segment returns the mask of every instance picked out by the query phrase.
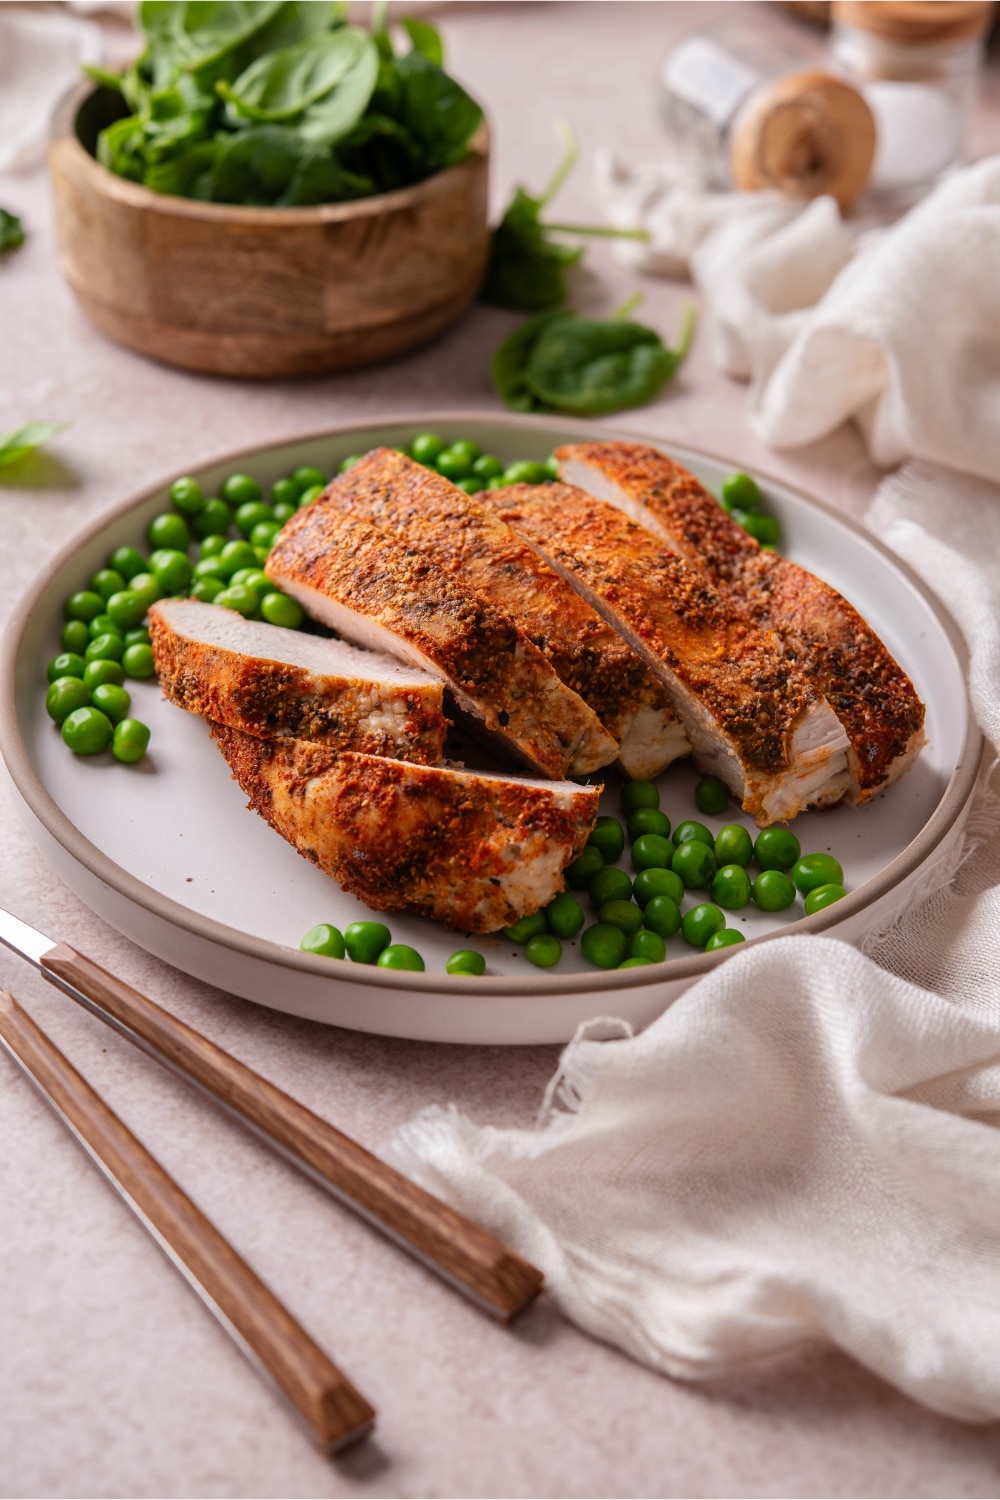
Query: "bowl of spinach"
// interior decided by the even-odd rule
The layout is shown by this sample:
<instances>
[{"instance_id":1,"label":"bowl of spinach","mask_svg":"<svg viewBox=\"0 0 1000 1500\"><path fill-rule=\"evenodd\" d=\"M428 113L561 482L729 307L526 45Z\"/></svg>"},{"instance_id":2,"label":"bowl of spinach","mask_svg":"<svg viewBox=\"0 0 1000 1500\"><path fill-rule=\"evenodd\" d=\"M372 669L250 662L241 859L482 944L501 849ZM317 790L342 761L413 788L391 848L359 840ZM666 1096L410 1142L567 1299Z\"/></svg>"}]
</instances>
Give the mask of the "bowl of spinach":
<instances>
[{"instance_id":1,"label":"bowl of spinach","mask_svg":"<svg viewBox=\"0 0 1000 1500\"><path fill-rule=\"evenodd\" d=\"M344 5L322 0L148 0L136 13L146 46L119 75L97 69L58 113L50 153L60 265L85 312L112 338L146 355L187 369L260 379L350 369L398 354L438 335L472 303L482 280L488 255L488 135L481 108L445 70L441 38L428 23L409 19L392 35L376 9L369 29L349 22Z\"/></svg>"}]
</instances>

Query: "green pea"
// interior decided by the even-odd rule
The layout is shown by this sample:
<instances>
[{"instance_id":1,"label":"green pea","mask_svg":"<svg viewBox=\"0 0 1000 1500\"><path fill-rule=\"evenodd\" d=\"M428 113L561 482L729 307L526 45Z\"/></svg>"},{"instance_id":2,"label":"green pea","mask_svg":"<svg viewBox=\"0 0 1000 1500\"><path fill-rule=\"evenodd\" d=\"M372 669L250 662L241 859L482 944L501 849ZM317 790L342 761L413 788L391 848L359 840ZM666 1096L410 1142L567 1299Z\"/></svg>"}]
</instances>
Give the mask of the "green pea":
<instances>
[{"instance_id":1,"label":"green pea","mask_svg":"<svg viewBox=\"0 0 1000 1500\"><path fill-rule=\"evenodd\" d=\"M273 505L272 510L275 520L281 527L295 514L297 506L284 502L280 502ZM303 499L307 505L312 501L306 498L311 496L313 500L318 497L314 489L303 492Z\"/></svg>"},{"instance_id":2,"label":"green pea","mask_svg":"<svg viewBox=\"0 0 1000 1500\"><path fill-rule=\"evenodd\" d=\"M121 573L114 569L106 568L98 571L91 580L90 588L101 596L105 601L114 593L123 589L126 581Z\"/></svg>"},{"instance_id":3,"label":"green pea","mask_svg":"<svg viewBox=\"0 0 1000 1500\"><path fill-rule=\"evenodd\" d=\"M144 627L136 627L125 631L123 638L125 647L127 647L137 644L143 644L147 645L151 644L151 637L149 631Z\"/></svg>"},{"instance_id":4,"label":"green pea","mask_svg":"<svg viewBox=\"0 0 1000 1500\"><path fill-rule=\"evenodd\" d=\"M207 500L201 510L192 518L191 528L197 538L203 539L211 535L227 535L232 525L232 511L225 501L216 496Z\"/></svg>"},{"instance_id":5,"label":"green pea","mask_svg":"<svg viewBox=\"0 0 1000 1500\"><path fill-rule=\"evenodd\" d=\"M520 945L526 944L531 938L545 932L548 928L544 912L538 911L521 918L509 926L503 929L505 936L511 941Z\"/></svg>"},{"instance_id":6,"label":"green pea","mask_svg":"<svg viewBox=\"0 0 1000 1500\"><path fill-rule=\"evenodd\" d=\"M647 904L643 913L643 923L645 927L665 939L674 935L680 928L682 920L678 902L669 895L664 894L653 897Z\"/></svg>"},{"instance_id":7,"label":"green pea","mask_svg":"<svg viewBox=\"0 0 1000 1500\"><path fill-rule=\"evenodd\" d=\"M592 845L587 845L579 856L568 865L564 872L567 884L573 889L578 890L587 889L595 875L604 868L604 861L599 849Z\"/></svg>"},{"instance_id":8,"label":"green pea","mask_svg":"<svg viewBox=\"0 0 1000 1500\"><path fill-rule=\"evenodd\" d=\"M753 855L753 841L748 830L740 824L728 824L723 827L716 836L714 846L717 861L720 867L726 865L748 865Z\"/></svg>"},{"instance_id":9,"label":"green pea","mask_svg":"<svg viewBox=\"0 0 1000 1500\"><path fill-rule=\"evenodd\" d=\"M485 972L486 964L485 957L479 952L475 950L458 950L447 959L445 967L448 974L457 975L481 975Z\"/></svg>"},{"instance_id":10,"label":"green pea","mask_svg":"<svg viewBox=\"0 0 1000 1500\"><path fill-rule=\"evenodd\" d=\"M613 816L599 816L587 840L587 844L599 849L606 863L611 864L623 853L625 836L621 823Z\"/></svg>"},{"instance_id":11,"label":"green pea","mask_svg":"<svg viewBox=\"0 0 1000 1500\"><path fill-rule=\"evenodd\" d=\"M297 468L291 476L293 480L299 487L300 493L312 488L324 489L329 482L328 476L318 467L311 465L304 465Z\"/></svg>"},{"instance_id":12,"label":"green pea","mask_svg":"<svg viewBox=\"0 0 1000 1500\"><path fill-rule=\"evenodd\" d=\"M731 910L743 909L750 903L752 891L750 879L743 866L736 864L729 864L718 870L711 883L711 894L714 901L721 907Z\"/></svg>"},{"instance_id":13,"label":"green pea","mask_svg":"<svg viewBox=\"0 0 1000 1500\"><path fill-rule=\"evenodd\" d=\"M549 928L557 937L569 939L576 935L585 922L585 917L582 907L568 891L559 893L545 909L545 915Z\"/></svg>"},{"instance_id":14,"label":"green pea","mask_svg":"<svg viewBox=\"0 0 1000 1500\"><path fill-rule=\"evenodd\" d=\"M763 545L775 547L780 543L781 535L779 523L774 517L761 513L750 512L742 509L734 509L731 513L734 521Z\"/></svg>"},{"instance_id":15,"label":"green pea","mask_svg":"<svg viewBox=\"0 0 1000 1500\"><path fill-rule=\"evenodd\" d=\"M726 477L722 483L720 493L723 506L728 510L738 507L749 510L759 506L762 500L761 493L756 481L749 475L743 472L736 472Z\"/></svg>"},{"instance_id":16,"label":"green pea","mask_svg":"<svg viewBox=\"0 0 1000 1500\"><path fill-rule=\"evenodd\" d=\"M544 463L529 461L517 461L508 466L503 475L505 484L512 485L521 483L534 485L546 482L551 478Z\"/></svg>"},{"instance_id":17,"label":"green pea","mask_svg":"<svg viewBox=\"0 0 1000 1500\"><path fill-rule=\"evenodd\" d=\"M813 887L805 897L805 911L808 916L844 898L847 893L845 887L838 883L830 883L825 885Z\"/></svg>"},{"instance_id":18,"label":"green pea","mask_svg":"<svg viewBox=\"0 0 1000 1500\"><path fill-rule=\"evenodd\" d=\"M136 643L126 647L122 660L122 666L126 674L131 678L139 680L145 680L151 678L155 675L155 664L152 650L150 645L145 643Z\"/></svg>"},{"instance_id":19,"label":"green pea","mask_svg":"<svg viewBox=\"0 0 1000 1500\"><path fill-rule=\"evenodd\" d=\"M628 783L622 788L621 799L622 810L628 815L642 808L658 809L660 801L659 791L654 783L647 781L633 781Z\"/></svg>"},{"instance_id":20,"label":"green pea","mask_svg":"<svg viewBox=\"0 0 1000 1500\"><path fill-rule=\"evenodd\" d=\"M178 479L172 485L170 491L170 499L175 508L185 516L193 516L201 511L205 503L205 499L200 483L189 475Z\"/></svg>"},{"instance_id":21,"label":"green pea","mask_svg":"<svg viewBox=\"0 0 1000 1500\"><path fill-rule=\"evenodd\" d=\"M630 937L628 949L630 958L641 958L656 963L664 961L666 956L666 944L662 935L650 929L643 927Z\"/></svg>"},{"instance_id":22,"label":"green pea","mask_svg":"<svg viewBox=\"0 0 1000 1500\"><path fill-rule=\"evenodd\" d=\"M466 476L453 481L456 486L466 494L472 496L477 494L482 490L483 486L482 481L473 476Z\"/></svg>"},{"instance_id":23,"label":"green pea","mask_svg":"<svg viewBox=\"0 0 1000 1500\"><path fill-rule=\"evenodd\" d=\"M63 651L75 654L81 654L85 648L90 638L87 623L81 620L69 620L63 627L60 638Z\"/></svg>"},{"instance_id":24,"label":"green pea","mask_svg":"<svg viewBox=\"0 0 1000 1500\"><path fill-rule=\"evenodd\" d=\"M723 948L736 945L745 942L745 935L736 929L730 928L724 928L712 934L705 945L705 952L713 952Z\"/></svg>"},{"instance_id":25,"label":"green pea","mask_svg":"<svg viewBox=\"0 0 1000 1500\"><path fill-rule=\"evenodd\" d=\"M105 610L105 602L101 595L91 590L83 590L75 593L67 600L64 609L67 620L75 620L87 622Z\"/></svg>"},{"instance_id":26,"label":"green pea","mask_svg":"<svg viewBox=\"0 0 1000 1500\"><path fill-rule=\"evenodd\" d=\"M222 533L214 533L205 537L200 541L199 550L199 561L205 561L220 555L227 542L228 538ZM198 565L196 562L195 568L196 572Z\"/></svg>"},{"instance_id":27,"label":"green pea","mask_svg":"<svg viewBox=\"0 0 1000 1500\"><path fill-rule=\"evenodd\" d=\"M682 843L676 848L671 863L672 870L677 874L687 889L708 888L717 870L717 865L713 846L702 841L698 840Z\"/></svg>"},{"instance_id":28,"label":"green pea","mask_svg":"<svg viewBox=\"0 0 1000 1500\"><path fill-rule=\"evenodd\" d=\"M121 636L117 634L105 634L91 641L85 652L85 662L91 662L101 660L121 661L124 653L124 643Z\"/></svg>"},{"instance_id":29,"label":"green pea","mask_svg":"<svg viewBox=\"0 0 1000 1500\"><path fill-rule=\"evenodd\" d=\"M437 471L445 477L454 481L470 477L474 459L468 457L463 450L456 451L452 448L447 448L438 455L435 464Z\"/></svg>"},{"instance_id":30,"label":"green pea","mask_svg":"<svg viewBox=\"0 0 1000 1500\"><path fill-rule=\"evenodd\" d=\"M475 460L472 467L472 475L478 479L485 481L502 476L504 472L504 467L501 461L493 455L485 454Z\"/></svg>"},{"instance_id":31,"label":"green pea","mask_svg":"<svg viewBox=\"0 0 1000 1500\"><path fill-rule=\"evenodd\" d=\"M153 603L163 597L163 591L156 577L151 573L136 574L130 582L128 591L140 599L144 603L146 610ZM137 620L127 622L131 625L139 624ZM109 601L109 613L114 614L110 607L112 601Z\"/></svg>"},{"instance_id":32,"label":"green pea","mask_svg":"<svg viewBox=\"0 0 1000 1500\"><path fill-rule=\"evenodd\" d=\"M761 831L758 835L754 847L754 858L760 870L789 870L798 859L801 852L799 841L789 830L781 827L771 827Z\"/></svg>"},{"instance_id":33,"label":"green pea","mask_svg":"<svg viewBox=\"0 0 1000 1500\"><path fill-rule=\"evenodd\" d=\"M753 883L752 891L754 903L762 910L772 912L784 910L794 903L796 892L793 882L782 870L770 869L762 872Z\"/></svg>"},{"instance_id":34,"label":"green pea","mask_svg":"<svg viewBox=\"0 0 1000 1500\"><path fill-rule=\"evenodd\" d=\"M470 468L481 455L481 449L473 442L466 439L458 439L449 444L449 451L463 457L468 464Z\"/></svg>"},{"instance_id":35,"label":"green pea","mask_svg":"<svg viewBox=\"0 0 1000 1500\"><path fill-rule=\"evenodd\" d=\"M91 691L101 684L110 683L121 686L125 675L122 663L109 659L100 659L87 663L82 680Z\"/></svg>"},{"instance_id":36,"label":"green pea","mask_svg":"<svg viewBox=\"0 0 1000 1500\"><path fill-rule=\"evenodd\" d=\"M230 586L244 586L254 589L260 596L274 587L263 571L256 567L248 567L237 570L229 580Z\"/></svg>"},{"instance_id":37,"label":"green pea","mask_svg":"<svg viewBox=\"0 0 1000 1500\"><path fill-rule=\"evenodd\" d=\"M691 908L683 915L681 924L683 937L691 945L698 948L704 948L711 937L725 927L725 915L719 907L711 903L701 903Z\"/></svg>"},{"instance_id":38,"label":"green pea","mask_svg":"<svg viewBox=\"0 0 1000 1500\"><path fill-rule=\"evenodd\" d=\"M695 787L694 800L699 810L710 815L717 815L725 810L729 802L729 790L721 778L709 776L701 778Z\"/></svg>"},{"instance_id":39,"label":"green pea","mask_svg":"<svg viewBox=\"0 0 1000 1500\"><path fill-rule=\"evenodd\" d=\"M107 748L112 739L113 727L106 715L91 706L82 706L69 713L62 723L62 738L73 753L86 756L99 753Z\"/></svg>"},{"instance_id":40,"label":"green pea","mask_svg":"<svg viewBox=\"0 0 1000 1500\"><path fill-rule=\"evenodd\" d=\"M245 505L260 502L262 498L262 490L260 484L251 475L236 473L227 477L221 488L221 496L234 510Z\"/></svg>"},{"instance_id":41,"label":"green pea","mask_svg":"<svg viewBox=\"0 0 1000 1500\"><path fill-rule=\"evenodd\" d=\"M128 716L131 700L129 693L121 686L111 683L105 683L95 687L91 696L93 705L106 715L113 725L116 725Z\"/></svg>"},{"instance_id":42,"label":"green pea","mask_svg":"<svg viewBox=\"0 0 1000 1500\"><path fill-rule=\"evenodd\" d=\"M316 502L323 493L323 487L317 486L311 486L302 492L298 499L297 508L307 508ZM279 510L284 511L285 507L280 501L273 507L276 519Z\"/></svg>"},{"instance_id":43,"label":"green pea","mask_svg":"<svg viewBox=\"0 0 1000 1500\"><path fill-rule=\"evenodd\" d=\"M798 890L805 895L820 886L830 884L843 885L843 868L832 855L817 853L803 856L797 860L791 872L792 879Z\"/></svg>"},{"instance_id":44,"label":"green pea","mask_svg":"<svg viewBox=\"0 0 1000 1500\"><path fill-rule=\"evenodd\" d=\"M561 474L559 461L555 454L551 454L544 462L544 467L549 478L556 481L560 479Z\"/></svg>"},{"instance_id":45,"label":"green pea","mask_svg":"<svg viewBox=\"0 0 1000 1500\"><path fill-rule=\"evenodd\" d=\"M121 546L113 552L109 561L109 567L119 573L127 583L137 574L145 571L147 567L146 559L136 548L129 546Z\"/></svg>"},{"instance_id":46,"label":"green pea","mask_svg":"<svg viewBox=\"0 0 1000 1500\"><path fill-rule=\"evenodd\" d=\"M632 845L631 853L632 863L637 872L650 868L670 868L675 849L668 839L656 834L642 834Z\"/></svg>"},{"instance_id":47,"label":"green pea","mask_svg":"<svg viewBox=\"0 0 1000 1500\"><path fill-rule=\"evenodd\" d=\"M343 459L339 465L339 473L345 473L359 462L364 455L358 454L350 454ZM276 498L274 496L272 490L272 498Z\"/></svg>"},{"instance_id":48,"label":"green pea","mask_svg":"<svg viewBox=\"0 0 1000 1500\"><path fill-rule=\"evenodd\" d=\"M277 522L273 520L262 521L255 525L250 534L251 545L256 548L263 547L268 552L273 545L274 540L281 528Z\"/></svg>"},{"instance_id":49,"label":"green pea","mask_svg":"<svg viewBox=\"0 0 1000 1500\"><path fill-rule=\"evenodd\" d=\"M275 481L271 486L270 497L272 505L276 503L294 503L297 507L303 488L290 476L284 476Z\"/></svg>"},{"instance_id":50,"label":"green pea","mask_svg":"<svg viewBox=\"0 0 1000 1500\"><path fill-rule=\"evenodd\" d=\"M86 663L84 658L76 652L64 652L52 659L47 668L47 680L51 683L61 678L71 677L82 679Z\"/></svg>"},{"instance_id":51,"label":"green pea","mask_svg":"<svg viewBox=\"0 0 1000 1500\"><path fill-rule=\"evenodd\" d=\"M230 609L241 615L245 618L249 618L257 609L259 602L259 596L254 588L243 585L229 585L218 594L213 602L219 606Z\"/></svg>"},{"instance_id":52,"label":"green pea","mask_svg":"<svg viewBox=\"0 0 1000 1500\"><path fill-rule=\"evenodd\" d=\"M628 814L626 827L630 840L634 840L646 834L655 834L665 839L669 839L671 826L669 818L658 809L641 807Z\"/></svg>"},{"instance_id":53,"label":"green pea","mask_svg":"<svg viewBox=\"0 0 1000 1500\"><path fill-rule=\"evenodd\" d=\"M612 969L617 967L627 956L627 937L620 927L608 923L598 922L584 930L580 940L582 952L589 962L600 969Z\"/></svg>"},{"instance_id":54,"label":"green pea","mask_svg":"<svg viewBox=\"0 0 1000 1500\"><path fill-rule=\"evenodd\" d=\"M382 968L420 972L425 972L425 963L419 952L410 946L403 944L390 944L380 952L376 961L376 965Z\"/></svg>"},{"instance_id":55,"label":"green pea","mask_svg":"<svg viewBox=\"0 0 1000 1500\"><path fill-rule=\"evenodd\" d=\"M427 466L435 466L438 456L445 450L445 445L442 439L435 434L430 432L420 434L414 438L410 446L410 454L415 461Z\"/></svg>"},{"instance_id":56,"label":"green pea","mask_svg":"<svg viewBox=\"0 0 1000 1500\"><path fill-rule=\"evenodd\" d=\"M82 680L74 675L53 680L47 690L45 702L46 711L51 719L57 724L62 724L70 714L91 704L91 693Z\"/></svg>"},{"instance_id":57,"label":"green pea","mask_svg":"<svg viewBox=\"0 0 1000 1500\"><path fill-rule=\"evenodd\" d=\"M154 517L147 529L147 538L151 549L169 548L186 551L191 541L190 529L184 517L178 513L167 512Z\"/></svg>"},{"instance_id":58,"label":"green pea","mask_svg":"<svg viewBox=\"0 0 1000 1500\"><path fill-rule=\"evenodd\" d=\"M628 901L632 893L632 882L627 873L616 867L605 867L598 871L589 884L588 891L590 899L595 907L600 907L606 902L615 900Z\"/></svg>"},{"instance_id":59,"label":"green pea","mask_svg":"<svg viewBox=\"0 0 1000 1500\"><path fill-rule=\"evenodd\" d=\"M704 824L691 820L686 820L677 825L672 836L675 848L684 843L697 842L703 842L714 849L714 836Z\"/></svg>"},{"instance_id":60,"label":"green pea","mask_svg":"<svg viewBox=\"0 0 1000 1500\"><path fill-rule=\"evenodd\" d=\"M135 718L124 718L114 727L111 746L113 756L120 762L127 764L135 764L142 760L147 750L150 738L150 730L145 724Z\"/></svg>"},{"instance_id":61,"label":"green pea","mask_svg":"<svg viewBox=\"0 0 1000 1500\"><path fill-rule=\"evenodd\" d=\"M265 593L261 600L260 607L263 618L271 624L290 629L298 629L304 621L304 611L295 599L278 591Z\"/></svg>"},{"instance_id":62,"label":"green pea","mask_svg":"<svg viewBox=\"0 0 1000 1500\"><path fill-rule=\"evenodd\" d=\"M256 525L261 522L274 523L274 516L272 508L259 499L239 505L234 514L234 523L243 537L248 538Z\"/></svg>"},{"instance_id":63,"label":"green pea","mask_svg":"<svg viewBox=\"0 0 1000 1500\"><path fill-rule=\"evenodd\" d=\"M190 596L201 602L214 602L217 596L225 587L223 580L212 576L205 576L196 580L190 591Z\"/></svg>"},{"instance_id":64,"label":"green pea","mask_svg":"<svg viewBox=\"0 0 1000 1500\"><path fill-rule=\"evenodd\" d=\"M123 636L123 628L106 612L95 617L88 625L89 642L96 640L99 636L109 634Z\"/></svg>"},{"instance_id":65,"label":"green pea","mask_svg":"<svg viewBox=\"0 0 1000 1500\"><path fill-rule=\"evenodd\" d=\"M226 543L218 557L222 568L230 578L238 570L248 567L257 569L257 557L251 544L244 540L233 540Z\"/></svg>"},{"instance_id":66,"label":"green pea","mask_svg":"<svg viewBox=\"0 0 1000 1500\"><path fill-rule=\"evenodd\" d=\"M562 946L558 938L550 933L542 933L534 936L527 943L524 950L525 956L534 966L541 968L549 968L555 966L562 957Z\"/></svg>"},{"instance_id":67,"label":"green pea","mask_svg":"<svg viewBox=\"0 0 1000 1500\"><path fill-rule=\"evenodd\" d=\"M599 923L607 923L619 927L628 937L632 937L643 924L643 914L641 909L630 900L613 899L603 902L598 910Z\"/></svg>"},{"instance_id":68,"label":"green pea","mask_svg":"<svg viewBox=\"0 0 1000 1500\"><path fill-rule=\"evenodd\" d=\"M382 923L371 921L357 921L348 925L343 934L346 951L352 961L374 965L380 953L391 943L391 935L388 928Z\"/></svg>"},{"instance_id":69,"label":"green pea","mask_svg":"<svg viewBox=\"0 0 1000 1500\"><path fill-rule=\"evenodd\" d=\"M500 476L486 481L486 488L490 491L505 488L505 480Z\"/></svg>"},{"instance_id":70,"label":"green pea","mask_svg":"<svg viewBox=\"0 0 1000 1500\"><path fill-rule=\"evenodd\" d=\"M667 895L679 904L684 894L685 888L679 876L671 870L652 867L640 872L635 878L633 886L633 897L644 909L651 900L658 896Z\"/></svg>"},{"instance_id":71,"label":"green pea","mask_svg":"<svg viewBox=\"0 0 1000 1500\"><path fill-rule=\"evenodd\" d=\"M654 960L643 956L630 956L617 966L619 970L650 966L653 964Z\"/></svg>"}]
</instances>

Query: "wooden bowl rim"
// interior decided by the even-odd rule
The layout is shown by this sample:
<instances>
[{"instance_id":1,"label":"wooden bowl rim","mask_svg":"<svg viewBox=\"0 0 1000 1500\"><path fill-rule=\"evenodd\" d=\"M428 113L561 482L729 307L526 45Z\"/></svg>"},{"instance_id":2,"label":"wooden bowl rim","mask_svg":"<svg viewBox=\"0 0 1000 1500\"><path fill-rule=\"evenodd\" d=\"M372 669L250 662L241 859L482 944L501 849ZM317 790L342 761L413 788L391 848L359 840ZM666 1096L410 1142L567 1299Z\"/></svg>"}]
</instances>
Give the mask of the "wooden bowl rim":
<instances>
[{"instance_id":1,"label":"wooden bowl rim","mask_svg":"<svg viewBox=\"0 0 1000 1500\"><path fill-rule=\"evenodd\" d=\"M117 175L101 165L81 143L74 126L82 104L98 90L86 81L76 85L64 96L54 114L49 145L72 151L79 166L100 195L152 213L218 223L250 225L272 228L336 223L403 210L446 190L453 180L486 162L489 156L489 128L485 118L470 142L467 157L412 186L345 202L299 207L256 207L209 202L161 193Z\"/></svg>"}]
</instances>

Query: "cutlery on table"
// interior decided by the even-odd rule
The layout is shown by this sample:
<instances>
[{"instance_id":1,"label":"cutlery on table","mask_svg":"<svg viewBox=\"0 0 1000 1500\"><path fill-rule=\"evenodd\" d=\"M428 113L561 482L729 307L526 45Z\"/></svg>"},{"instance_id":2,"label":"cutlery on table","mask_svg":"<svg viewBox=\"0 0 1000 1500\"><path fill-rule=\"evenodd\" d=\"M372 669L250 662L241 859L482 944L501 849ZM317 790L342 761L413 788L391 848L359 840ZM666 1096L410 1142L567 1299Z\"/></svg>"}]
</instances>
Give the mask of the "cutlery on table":
<instances>
[{"instance_id":1,"label":"cutlery on table","mask_svg":"<svg viewBox=\"0 0 1000 1500\"><path fill-rule=\"evenodd\" d=\"M507 1323L532 1301L541 1289L543 1274L481 1227L413 1182L164 1009L66 944L55 942L0 907L0 941L36 965L45 978L205 1094L312 1179L492 1315Z\"/></svg>"},{"instance_id":2,"label":"cutlery on table","mask_svg":"<svg viewBox=\"0 0 1000 1500\"><path fill-rule=\"evenodd\" d=\"M332 1453L363 1437L372 1428L376 1412L150 1153L110 1109L11 995L0 989L0 1044L30 1079L248 1358L277 1385L308 1425L321 1446Z\"/></svg>"}]
</instances>

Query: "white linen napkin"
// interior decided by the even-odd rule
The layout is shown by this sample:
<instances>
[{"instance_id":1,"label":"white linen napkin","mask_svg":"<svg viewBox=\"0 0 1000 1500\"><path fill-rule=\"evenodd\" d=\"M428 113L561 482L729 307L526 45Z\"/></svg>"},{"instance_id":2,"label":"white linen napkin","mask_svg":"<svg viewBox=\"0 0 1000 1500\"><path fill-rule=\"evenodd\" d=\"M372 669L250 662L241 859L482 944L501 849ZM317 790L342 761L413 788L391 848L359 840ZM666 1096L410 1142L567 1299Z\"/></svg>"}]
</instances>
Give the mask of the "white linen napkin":
<instances>
[{"instance_id":1,"label":"white linen napkin","mask_svg":"<svg viewBox=\"0 0 1000 1500\"><path fill-rule=\"evenodd\" d=\"M809 444L851 418L858 422L874 461L889 468L912 456L993 479L1000 475L1000 281L993 268L1000 264L1000 157L989 158L954 174L891 228L861 231L843 220L832 198L805 204L775 193L713 193L662 164L625 165L606 152L598 160L597 187L607 216L616 227L649 229L650 243L620 242L615 253L638 271L690 275L701 292L714 360L726 372L750 380L750 422L760 437L777 447Z\"/></svg>"},{"instance_id":2,"label":"white linen napkin","mask_svg":"<svg viewBox=\"0 0 1000 1500\"><path fill-rule=\"evenodd\" d=\"M406 1172L499 1234L543 1269L554 1301L581 1327L667 1375L702 1380L817 1338L828 1339L928 1407L971 1422L1000 1418L1000 1034L1000 776L983 780L959 858L863 953L832 939L790 936L730 957L638 1037L614 1020L583 1029L561 1058L536 1131L477 1127L453 1109L425 1110L396 1136L391 1153ZM982 481L915 463L883 483L869 519L953 609L969 641L974 712L994 747L1000 742L1000 493Z\"/></svg>"},{"instance_id":3,"label":"white linen napkin","mask_svg":"<svg viewBox=\"0 0 1000 1500\"><path fill-rule=\"evenodd\" d=\"M98 64L102 57L101 32L96 25L53 10L37 11L6 6L0 8L0 171L32 169L43 157L52 113L65 93L82 79L82 64Z\"/></svg>"}]
</instances>

